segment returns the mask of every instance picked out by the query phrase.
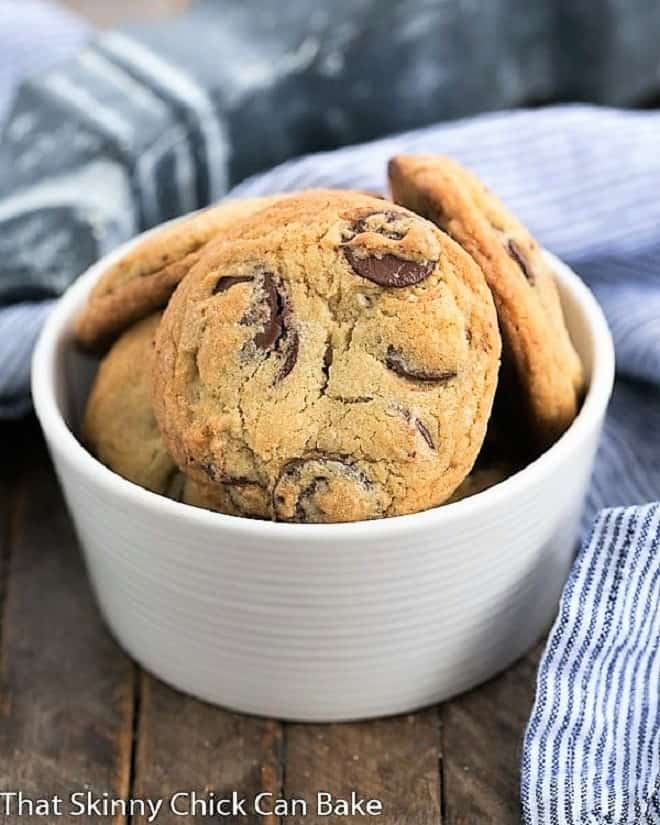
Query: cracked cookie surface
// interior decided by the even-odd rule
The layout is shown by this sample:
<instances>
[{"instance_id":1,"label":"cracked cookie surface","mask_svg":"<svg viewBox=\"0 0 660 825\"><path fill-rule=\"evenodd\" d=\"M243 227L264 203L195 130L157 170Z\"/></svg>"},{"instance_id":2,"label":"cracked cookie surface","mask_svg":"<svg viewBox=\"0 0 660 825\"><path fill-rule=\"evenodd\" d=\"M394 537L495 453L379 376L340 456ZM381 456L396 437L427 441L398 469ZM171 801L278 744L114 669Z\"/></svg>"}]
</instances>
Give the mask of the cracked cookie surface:
<instances>
[{"instance_id":1,"label":"cracked cookie surface","mask_svg":"<svg viewBox=\"0 0 660 825\"><path fill-rule=\"evenodd\" d=\"M517 375L516 385L500 386L500 392L521 393L524 413L530 420L534 439L540 447L546 447L565 431L575 417L582 391L583 370L567 331L553 274L539 246L528 231L474 175L449 158L438 156L399 155L391 159L389 165L390 184L395 201L431 220L459 243L479 264L492 291L501 327L505 359L511 362Z\"/></svg>"},{"instance_id":2,"label":"cracked cookie surface","mask_svg":"<svg viewBox=\"0 0 660 825\"><path fill-rule=\"evenodd\" d=\"M87 446L102 463L126 479L154 492L166 494L175 497L179 474L177 466L162 441L153 412L151 400L151 383L155 333L162 313L155 313L132 326L116 342L101 362L89 397L83 424L83 439Z\"/></svg>"},{"instance_id":3,"label":"cracked cookie surface","mask_svg":"<svg viewBox=\"0 0 660 825\"><path fill-rule=\"evenodd\" d=\"M162 313L158 312L138 322L123 333L103 359L100 365L89 397L83 424L83 440L96 457L110 469L132 482L152 491L192 505L228 514L241 515L233 503L230 489L208 491L182 474L162 441L153 412L151 393L152 369L155 335Z\"/></svg>"},{"instance_id":4,"label":"cracked cookie surface","mask_svg":"<svg viewBox=\"0 0 660 825\"><path fill-rule=\"evenodd\" d=\"M276 200L276 196L260 198L227 201L192 214L152 232L106 270L93 288L85 306L76 320L75 332L80 344L91 350L104 349L126 328L155 310L163 308L180 281L199 258L204 245L238 219L255 212Z\"/></svg>"},{"instance_id":5,"label":"cracked cookie surface","mask_svg":"<svg viewBox=\"0 0 660 825\"><path fill-rule=\"evenodd\" d=\"M219 242L211 243L172 297L158 331L154 372L154 407L163 437L178 465L210 496L230 494L233 506L243 515L306 522L352 521L415 512L444 502L468 474L482 443L497 381L500 341L492 298L478 265L455 243L427 221L389 202L352 192L315 190L288 197L235 225Z\"/></svg>"}]
</instances>

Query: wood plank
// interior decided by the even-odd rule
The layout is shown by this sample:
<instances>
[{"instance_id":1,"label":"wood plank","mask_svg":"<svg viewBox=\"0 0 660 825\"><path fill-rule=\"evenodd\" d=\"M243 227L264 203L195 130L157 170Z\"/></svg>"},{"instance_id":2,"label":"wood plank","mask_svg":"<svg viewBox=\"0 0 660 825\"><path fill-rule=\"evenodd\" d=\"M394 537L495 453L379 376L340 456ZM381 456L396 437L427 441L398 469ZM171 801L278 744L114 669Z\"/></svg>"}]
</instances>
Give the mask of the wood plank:
<instances>
[{"instance_id":1,"label":"wood plank","mask_svg":"<svg viewBox=\"0 0 660 825\"><path fill-rule=\"evenodd\" d=\"M384 825L429 825L440 822L441 792L439 781L439 728L436 708L414 714L363 723L323 725L288 724L285 731L286 754L284 788L287 797L304 798L309 804L307 815L291 815L283 820L288 825L298 825L363 823L371 818L357 814L353 816L318 816L315 807L317 792L325 791L338 798L349 798L353 790L363 799L378 799L382 804L382 814L375 820Z\"/></svg>"},{"instance_id":2,"label":"wood plank","mask_svg":"<svg viewBox=\"0 0 660 825\"><path fill-rule=\"evenodd\" d=\"M1 650L2 682L0 688L0 789L21 790L30 797L57 795L65 797L75 789L122 798L129 786L133 713L133 665L109 637L95 608L68 514L34 423L30 424L19 442L25 468L18 485L18 511L11 536ZM122 815L109 819L92 815L83 820L90 823L124 823ZM49 819L63 825L83 821L69 814ZM0 822L16 822L16 816L5 816L0 808ZM21 822L49 821L23 815Z\"/></svg>"},{"instance_id":3,"label":"wood plank","mask_svg":"<svg viewBox=\"0 0 660 825\"><path fill-rule=\"evenodd\" d=\"M261 819L252 812L247 818L216 817L215 821L300 825L364 822L364 817L319 817L314 810L319 790L347 799L354 790L360 798L381 800L383 825L445 822L451 825L519 822L519 747L531 705L540 647L503 676L445 706L405 717L348 725L286 725L233 714L186 697L145 674L139 680L141 702L134 778L130 778L133 707L133 666L108 637L96 613L68 519L33 424L4 426L1 431L9 450L0 475L0 494L4 491L0 535L11 538L2 651L3 683L0 695L0 788L20 788L30 795L65 794L86 784L97 795L166 798L178 790L195 791L203 798L211 791L220 799L235 790L249 800L262 791L308 801L308 813ZM201 815L183 820L164 808L158 823L207 821ZM18 498L20 513L12 518L7 511L13 496ZM16 474L23 463L26 471L17 493ZM146 817L134 816L132 823L146 822ZM82 821L62 816L57 822ZM108 822L92 816L86 822Z\"/></svg>"},{"instance_id":4,"label":"wood plank","mask_svg":"<svg viewBox=\"0 0 660 825\"><path fill-rule=\"evenodd\" d=\"M455 699L441 707L443 765L444 825L518 824L520 820L519 788L521 743L533 701L537 668L543 646L539 644L531 653L503 674L479 688Z\"/></svg>"},{"instance_id":5,"label":"wood plank","mask_svg":"<svg viewBox=\"0 0 660 825\"><path fill-rule=\"evenodd\" d=\"M158 825L177 825L182 822L264 823L275 825L277 818L261 818L254 813L253 800L260 792L268 792L278 796L281 788L282 730L280 723L234 713L211 706L175 691L149 675L144 673L141 682L140 717L135 775L131 796L141 798L164 799L165 803L157 818ZM233 790L246 799L246 816L215 816L204 818L204 809L198 808L195 815L183 818L168 808L172 795L181 791L194 792L202 799L207 799L212 792L217 799L230 797ZM191 798L179 798L175 804L180 811L190 810ZM147 823L147 816L137 816L132 821L137 825Z\"/></svg>"},{"instance_id":6,"label":"wood plank","mask_svg":"<svg viewBox=\"0 0 660 825\"><path fill-rule=\"evenodd\" d=\"M21 466L15 446L19 438L23 433L23 428L18 426L15 422L1 422L0 427L0 442L3 446L3 460L0 464L0 640L2 636L3 608L6 590L9 560L9 550L17 500L17 486L20 475Z\"/></svg>"}]
</instances>

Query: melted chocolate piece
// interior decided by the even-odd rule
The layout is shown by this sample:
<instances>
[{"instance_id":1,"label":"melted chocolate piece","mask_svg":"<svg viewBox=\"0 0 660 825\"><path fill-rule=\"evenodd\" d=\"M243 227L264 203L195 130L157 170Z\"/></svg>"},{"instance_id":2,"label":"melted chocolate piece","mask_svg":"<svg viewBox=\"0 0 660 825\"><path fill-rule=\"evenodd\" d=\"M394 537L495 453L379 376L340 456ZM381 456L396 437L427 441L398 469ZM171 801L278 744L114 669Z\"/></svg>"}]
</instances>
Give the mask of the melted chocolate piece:
<instances>
[{"instance_id":1,"label":"melted chocolate piece","mask_svg":"<svg viewBox=\"0 0 660 825\"><path fill-rule=\"evenodd\" d=\"M431 450L435 449L434 442L430 432L424 423L418 418L414 417L410 411L406 409L400 410L403 417L408 423L413 422L416 428Z\"/></svg>"},{"instance_id":2,"label":"melted chocolate piece","mask_svg":"<svg viewBox=\"0 0 660 825\"><path fill-rule=\"evenodd\" d=\"M283 327L284 301L276 286L272 275L266 271L263 276L262 288L263 292L263 305L265 312L262 330L255 335L254 343L257 348L263 350L270 350L274 345L282 333Z\"/></svg>"},{"instance_id":3,"label":"melted chocolate piece","mask_svg":"<svg viewBox=\"0 0 660 825\"><path fill-rule=\"evenodd\" d=\"M373 401L373 396L333 396L334 400L340 401L341 403L348 404L359 404L368 403Z\"/></svg>"},{"instance_id":4,"label":"melted chocolate piece","mask_svg":"<svg viewBox=\"0 0 660 825\"><path fill-rule=\"evenodd\" d=\"M305 521L307 514L307 508L312 502L314 495L318 492L320 488L328 486L328 479L324 476L316 476L308 483L306 487L301 490L295 507L295 519L300 522Z\"/></svg>"},{"instance_id":5,"label":"melted chocolate piece","mask_svg":"<svg viewBox=\"0 0 660 825\"><path fill-rule=\"evenodd\" d=\"M227 291L234 286L241 283L247 283L253 281L253 276L227 276L218 280L212 292L213 295L219 294Z\"/></svg>"},{"instance_id":6,"label":"melted chocolate piece","mask_svg":"<svg viewBox=\"0 0 660 825\"><path fill-rule=\"evenodd\" d=\"M282 363L274 378L274 383L279 383L291 372L297 361L299 346L299 335L292 322L293 314L287 297L270 272L263 272L259 286L260 300L245 314L240 323L244 325L257 325L262 328L255 335L253 341L255 347L262 352L270 353L275 349L282 357Z\"/></svg>"},{"instance_id":7,"label":"melted chocolate piece","mask_svg":"<svg viewBox=\"0 0 660 825\"><path fill-rule=\"evenodd\" d=\"M428 429L425 425L420 419L416 418L415 421L415 425L417 429L431 450L435 449L434 441Z\"/></svg>"},{"instance_id":8,"label":"melted chocolate piece","mask_svg":"<svg viewBox=\"0 0 660 825\"><path fill-rule=\"evenodd\" d=\"M528 262L524 254L517 243L513 239L509 239L506 246L508 254L517 264L528 282L532 285L534 285L535 279Z\"/></svg>"},{"instance_id":9,"label":"melted chocolate piece","mask_svg":"<svg viewBox=\"0 0 660 825\"><path fill-rule=\"evenodd\" d=\"M401 288L417 284L429 277L435 267L436 261L425 261L421 262L406 260L389 253L385 254L380 257L370 255L365 257L358 257L350 247L344 247L343 252L350 266L356 274L381 286Z\"/></svg>"},{"instance_id":10,"label":"melted chocolate piece","mask_svg":"<svg viewBox=\"0 0 660 825\"><path fill-rule=\"evenodd\" d=\"M393 345L389 345L387 351L385 365L391 370L402 377L407 379L425 382L445 382L456 377L457 373L453 370L424 370L408 366L405 362L402 355Z\"/></svg>"},{"instance_id":11,"label":"melted chocolate piece","mask_svg":"<svg viewBox=\"0 0 660 825\"><path fill-rule=\"evenodd\" d=\"M334 477L344 475L359 485L366 491L373 490L372 482L356 467L349 463L341 456L319 453L305 458L292 459L284 466L276 483L273 498L273 507L276 517L286 517L282 511L286 502L286 495L277 491L289 484L294 484L295 503L293 510L293 519L300 522L317 521L319 513L315 513L315 497L319 492L328 488ZM311 470L314 474L305 478L306 470ZM296 490L295 486L305 484Z\"/></svg>"},{"instance_id":12,"label":"melted chocolate piece","mask_svg":"<svg viewBox=\"0 0 660 825\"><path fill-rule=\"evenodd\" d=\"M284 354L282 363L275 377L275 383L278 383L288 376L297 362L299 347L299 337L296 329L290 329L287 334L284 346Z\"/></svg>"}]
</instances>

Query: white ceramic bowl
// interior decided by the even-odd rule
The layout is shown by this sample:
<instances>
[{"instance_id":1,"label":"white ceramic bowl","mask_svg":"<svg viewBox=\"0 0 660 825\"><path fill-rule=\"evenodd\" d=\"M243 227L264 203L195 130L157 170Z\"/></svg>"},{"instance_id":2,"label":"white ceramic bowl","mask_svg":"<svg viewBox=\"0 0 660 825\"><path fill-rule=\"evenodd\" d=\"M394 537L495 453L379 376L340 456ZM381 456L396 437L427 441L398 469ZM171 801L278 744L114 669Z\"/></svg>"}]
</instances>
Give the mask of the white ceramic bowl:
<instances>
[{"instance_id":1,"label":"white ceramic bowl","mask_svg":"<svg viewBox=\"0 0 660 825\"><path fill-rule=\"evenodd\" d=\"M613 381L614 361L610 333L597 303L578 277L553 257L570 329L591 382L584 405L569 431L537 461L496 487L460 502L418 514L377 521L332 525L300 525L255 521L212 513L168 500L131 484L97 462L74 436L96 363L75 350L71 322L99 274L126 246L82 276L56 306L40 337L33 363L33 399L82 544L89 572L103 615L121 645L145 667L170 684L206 700L249 713L298 720L331 721L371 717L402 712L442 700L488 678L522 655L549 626L574 553L578 522Z\"/></svg>"}]
</instances>

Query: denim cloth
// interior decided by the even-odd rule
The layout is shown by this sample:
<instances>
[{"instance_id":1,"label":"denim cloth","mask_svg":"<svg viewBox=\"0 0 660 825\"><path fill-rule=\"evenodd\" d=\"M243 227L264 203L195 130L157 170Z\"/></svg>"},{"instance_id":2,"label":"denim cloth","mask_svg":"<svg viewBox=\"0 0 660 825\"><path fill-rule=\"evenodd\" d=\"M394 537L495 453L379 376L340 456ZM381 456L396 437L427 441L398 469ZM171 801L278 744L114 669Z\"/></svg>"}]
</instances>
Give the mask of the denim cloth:
<instances>
[{"instance_id":1,"label":"denim cloth","mask_svg":"<svg viewBox=\"0 0 660 825\"><path fill-rule=\"evenodd\" d=\"M475 170L531 228L542 244L568 262L592 287L606 313L615 339L618 375L585 512L586 537L566 587L539 671L536 700L524 742L521 786L523 814L526 825L645 825L660 822L660 598L659 509L653 503L660 495L660 114L572 106L493 114L417 130L375 142L293 160L241 183L231 194L247 196L314 186L345 186L384 192L386 160L399 151L449 153ZM0 274L0 417L16 416L29 409L29 360L34 341L56 294L89 262L141 227L198 204L200 175L211 197L225 190L226 135L196 82L126 36L112 33L77 57L97 85L80 87L68 70L47 71L23 113L16 110L0 145L0 261L16 264ZM54 135L50 149L75 141L86 158L80 166L72 162L30 187L20 177L43 149L40 114L61 101L92 114L93 131ZM27 15L48 15L48 41L57 59L77 48L89 32L73 18L36 0L0 0L0 40L16 18L2 12L9 5ZM105 132L139 142L147 132L163 139L134 149L141 160L129 180L117 158L117 143L93 140ZM4 69L37 59L20 46L27 19L17 26L15 54L0 53L0 77L12 81L17 71ZM187 129L170 119L173 99L189 101L193 117ZM0 118L8 105L7 84L0 82ZM29 141L17 155L8 154L7 141ZM7 172L7 157L23 158ZM146 125L144 135L134 128L141 117ZM29 135L38 145L30 156Z\"/></svg>"}]
</instances>

